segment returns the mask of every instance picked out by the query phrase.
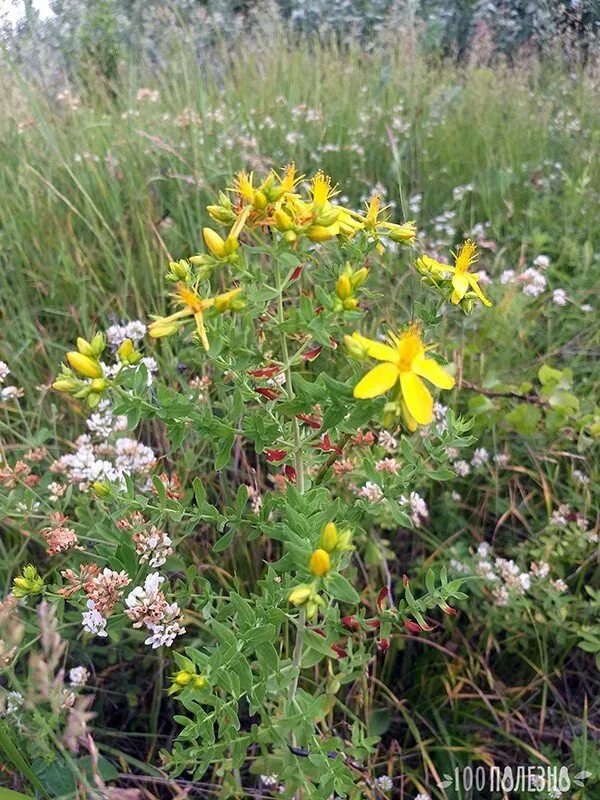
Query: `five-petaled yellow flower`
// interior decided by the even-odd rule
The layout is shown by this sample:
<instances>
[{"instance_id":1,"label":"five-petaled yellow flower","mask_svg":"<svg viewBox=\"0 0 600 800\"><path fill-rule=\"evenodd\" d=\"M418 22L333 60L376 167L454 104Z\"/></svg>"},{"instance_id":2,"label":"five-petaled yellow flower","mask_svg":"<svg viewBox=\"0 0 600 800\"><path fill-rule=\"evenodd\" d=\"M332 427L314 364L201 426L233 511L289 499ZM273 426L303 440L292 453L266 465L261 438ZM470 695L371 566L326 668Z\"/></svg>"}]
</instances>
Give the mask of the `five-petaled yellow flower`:
<instances>
[{"instance_id":1,"label":"five-petaled yellow flower","mask_svg":"<svg viewBox=\"0 0 600 800\"><path fill-rule=\"evenodd\" d=\"M493 304L484 294L478 284L479 276L478 272L470 273L469 268L477 261L477 245L468 238L457 252L453 254L455 262L453 266L442 263L427 255L421 256L417 261L417 268L424 272L439 273L451 273L451 280L453 291L450 299L453 304L458 305L470 289L485 306L489 307Z\"/></svg>"},{"instance_id":2,"label":"five-petaled yellow flower","mask_svg":"<svg viewBox=\"0 0 600 800\"><path fill-rule=\"evenodd\" d=\"M424 425L433 421L433 399L422 378L443 389L452 389L456 381L435 361L426 357L426 348L422 341L419 328L414 324L406 331L398 335L392 333L388 334L389 345L368 339L355 332L351 337L346 337L350 349L383 362L372 369L363 377L354 389L354 397L361 399L369 399L382 395L395 386L399 380L403 400L409 413L416 423Z\"/></svg>"},{"instance_id":3,"label":"five-petaled yellow flower","mask_svg":"<svg viewBox=\"0 0 600 800\"><path fill-rule=\"evenodd\" d=\"M183 305L182 309L167 317L159 317L152 322L148 329L149 335L154 338L159 338L171 335L176 332L189 316L193 316L195 321L198 334L205 350L209 351L209 344L204 323L203 312L213 307L219 312L225 311L231 308L231 303L242 291L241 287L211 298L202 298L193 290L181 282L177 284L175 297L177 302Z\"/></svg>"}]
</instances>

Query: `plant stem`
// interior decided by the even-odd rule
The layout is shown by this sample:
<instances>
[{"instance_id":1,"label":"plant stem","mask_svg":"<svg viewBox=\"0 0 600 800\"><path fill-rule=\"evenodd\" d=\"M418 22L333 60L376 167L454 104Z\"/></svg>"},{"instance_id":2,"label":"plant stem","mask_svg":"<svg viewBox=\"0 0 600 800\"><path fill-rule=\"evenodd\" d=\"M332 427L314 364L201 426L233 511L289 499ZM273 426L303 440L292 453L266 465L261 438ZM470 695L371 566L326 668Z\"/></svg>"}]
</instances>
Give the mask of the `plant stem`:
<instances>
[{"instance_id":1,"label":"plant stem","mask_svg":"<svg viewBox=\"0 0 600 800\"><path fill-rule=\"evenodd\" d=\"M302 494L305 488L304 479L304 470L299 423L297 417L293 416L292 424L293 428L296 481L298 489ZM282 359L285 365L284 370L286 385L286 391L289 399L292 400L294 396L291 367L285 331L281 330L281 339ZM280 270L276 254L274 254L275 271L277 294L277 319L280 324L284 324L284 318L282 284Z\"/></svg>"},{"instance_id":2,"label":"plant stem","mask_svg":"<svg viewBox=\"0 0 600 800\"><path fill-rule=\"evenodd\" d=\"M295 675L289 687L288 694L288 705L291 713L295 700L298 685L303 646L303 636L306 620L306 609L300 606L293 655L293 664L295 668ZM292 420L295 458L296 481L299 492L303 493L305 488L304 481L304 469L302 449L302 444L298 420L295 415ZM290 360L285 332L281 329L281 339L282 359L285 365L284 370L286 382L286 392L291 401L294 397L294 393ZM283 325L285 319L284 314L282 284L280 269L276 253L272 256L274 261L277 293L277 317L279 324ZM289 734L290 744L293 748L296 744L296 739L293 729Z\"/></svg>"},{"instance_id":3,"label":"plant stem","mask_svg":"<svg viewBox=\"0 0 600 800\"><path fill-rule=\"evenodd\" d=\"M299 680L299 676L302 653L303 645L303 635L305 627L306 617L306 610L302 605L299 610L296 637L293 655L293 664L296 669L296 673L289 687L288 694L288 704L291 712L291 707L294 703ZM296 742L294 732L290 731L290 744L294 747Z\"/></svg>"}]
</instances>

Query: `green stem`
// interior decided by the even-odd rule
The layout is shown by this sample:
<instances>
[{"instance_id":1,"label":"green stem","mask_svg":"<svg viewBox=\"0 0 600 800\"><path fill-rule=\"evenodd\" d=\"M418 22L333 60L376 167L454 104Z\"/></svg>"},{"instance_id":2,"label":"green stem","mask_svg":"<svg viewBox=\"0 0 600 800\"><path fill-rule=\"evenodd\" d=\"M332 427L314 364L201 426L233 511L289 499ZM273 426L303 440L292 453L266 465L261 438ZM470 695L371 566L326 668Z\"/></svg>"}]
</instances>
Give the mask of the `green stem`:
<instances>
[{"instance_id":1,"label":"green stem","mask_svg":"<svg viewBox=\"0 0 600 800\"><path fill-rule=\"evenodd\" d=\"M296 637L293 655L293 666L296 668L294 677L289 687L288 694L288 698L289 714L293 713L292 708L293 707L298 686L303 645L303 636L306 620L306 610L302 605L299 610ZM290 731L290 744L295 747L296 741L294 731Z\"/></svg>"},{"instance_id":2,"label":"green stem","mask_svg":"<svg viewBox=\"0 0 600 800\"><path fill-rule=\"evenodd\" d=\"M299 423L297 418L294 414L292 422L293 430L295 465L297 487L300 493L304 493L305 488L304 477L304 468ZM294 399L294 394L290 361L286 335L284 331L280 330L281 339L282 359L285 366L284 371L286 382L286 392L290 400ZM273 256L275 267L275 272L277 295L277 320L280 325L284 324L283 294L281 277L279 265L276 253Z\"/></svg>"}]
</instances>

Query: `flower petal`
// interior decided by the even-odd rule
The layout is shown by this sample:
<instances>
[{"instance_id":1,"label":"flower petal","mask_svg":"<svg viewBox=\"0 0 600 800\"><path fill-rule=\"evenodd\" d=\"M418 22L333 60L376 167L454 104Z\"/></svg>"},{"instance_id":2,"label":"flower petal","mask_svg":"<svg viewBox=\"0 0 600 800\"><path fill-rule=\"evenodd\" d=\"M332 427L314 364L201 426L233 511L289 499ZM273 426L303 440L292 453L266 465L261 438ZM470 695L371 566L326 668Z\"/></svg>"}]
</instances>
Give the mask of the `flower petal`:
<instances>
[{"instance_id":1,"label":"flower petal","mask_svg":"<svg viewBox=\"0 0 600 800\"><path fill-rule=\"evenodd\" d=\"M478 276L474 274L470 276L469 284L472 290L485 306L490 307L492 306L492 302L485 296L478 283Z\"/></svg>"},{"instance_id":2,"label":"flower petal","mask_svg":"<svg viewBox=\"0 0 600 800\"><path fill-rule=\"evenodd\" d=\"M454 289L451 299L453 304L458 304L470 287L470 282L468 277L464 274L459 274L457 271L452 278L452 285Z\"/></svg>"},{"instance_id":3,"label":"flower petal","mask_svg":"<svg viewBox=\"0 0 600 800\"><path fill-rule=\"evenodd\" d=\"M397 381L399 376L398 368L394 365L389 363L382 363L370 370L361 380L354 389L354 397L361 399L370 399L381 395L393 387Z\"/></svg>"},{"instance_id":4,"label":"flower petal","mask_svg":"<svg viewBox=\"0 0 600 800\"><path fill-rule=\"evenodd\" d=\"M418 375L426 379L436 386L443 389L452 389L455 383L454 378L440 365L432 359L426 358L421 358L414 361L412 365L412 370Z\"/></svg>"},{"instance_id":5,"label":"flower petal","mask_svg":"<svg viewBox=\"0 0 600 800\"><path fill-rule=\"evenodd\" d=\"M350 340L350 344L356 344L363 352L364 356L369 356L378 360L396 363L398 358L398 354L396 350L390 346L363 336L355 330L351 337L346 337Z\"/></svg>"},{"instance_id":6,"label":"flower petal","mask_svg":"<svg viewBox=\"0 0 600 800\"><path fill-rule=\"evenodd\" d=\"M428 271L432 271L454 273L455 271L455 267L436 260L426 254L422 254L417 261L417 264Z\"/></svg>"},{"instance_id":7,"label":"flower petal","mask_svg":"<svg viewBox=\"0 0 600 800\"><path fill-rule=\"evenodd\" d=\"M433 419L433 400L431 395L422 380L413 371L405 371L400 374L400 379L403 397L409 412L418 424L422 425L429 424Z\"/></svg>"}]
</instances>

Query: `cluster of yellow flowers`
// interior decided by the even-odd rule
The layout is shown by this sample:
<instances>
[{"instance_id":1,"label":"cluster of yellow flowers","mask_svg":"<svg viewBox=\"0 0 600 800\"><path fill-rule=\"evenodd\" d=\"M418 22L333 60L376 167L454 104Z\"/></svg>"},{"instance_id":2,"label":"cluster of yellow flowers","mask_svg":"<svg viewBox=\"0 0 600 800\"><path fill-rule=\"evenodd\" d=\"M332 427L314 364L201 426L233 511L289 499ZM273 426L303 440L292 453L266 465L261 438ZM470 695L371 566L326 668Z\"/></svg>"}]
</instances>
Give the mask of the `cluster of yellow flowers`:
<instances>
[{"instance_id":1,"label":"cluster of yellow flowers","mask_svg":"<svg viewBox=\"0 0 600 800\"><path fill-rule=\"evenodd\" d=\"M198 287L215 269L226 264L235 265L239 259L240 235L245 231L250 238L257 233L271 232L272 236L278 236L294 248L302 236L313 242L323 242L336 237L351 237L364 230L377 241L377 247L381 248L380 236L386 236L398 243L413 244L416 232L413 222L398 225L389 221L378 197L372 198L364 214L330 202L337 193L329 177L320 172L307 184L303 184L292 163L281 175L272 170L261 184L255 186L253 173L239 172L228 192L219 192L219 202L206 207L211 218L220 224L231 227L224 237L211 227L203 228L203 237L208 252L169 264L168 280L176 283L174 301L183 308L166 317L157 317L148 329L153 338L167 337L177 331L193 316L199 338L207 351L209 347L203 313L211 308L216 313L243 308L243 301L239 296L242 290L238 287L213 298L200 296ZM359 304L354 292L367 279L368 269L347 270L340 276L336 288L340 309L353 310ZM305 193L298 191L304 186Z\"/></svg>"},{"instance_id":2,"label":"cluster of yellow flowers","mask_svg":"<svg viewBox=\"0 0 600 800\"><path fill-rule=\"evenodd\" d=\"M351 531L347 530L340 531L334 522L329 522L322 529L319 540L319 547L312 552L308 564L308 569L315 579L309 583L303 583L296 586L290 593L288 599L292 605L305 607L307 619L311 619L316 616L319 606L323 605L324 601L318 590L319 586L319 579L327 575L331 568L331 559L334 554L339 554L353 550Z\"/></svg>"},{"instance_id":3,"label":"cluster of yellow flowers","mask_svg":"<svg viewBox=\"0 0 600 800\"><path fill-rule=\"evenodd\" d=\"M53 383L53 389L72 395L76 398L84 400L90 409L97 407L110 385L110 379L106 374L101 358L106 348L106 339L102 333L96 333L89 342L81 337L76 341L77 350L71 351L66 354L68 365L61 365L61 373ZM135 349L132 339L125 339L118 348L117 355L119 362L122 366L135 366L142 360L142 353Z\"/></svg>"}]
</instances>

